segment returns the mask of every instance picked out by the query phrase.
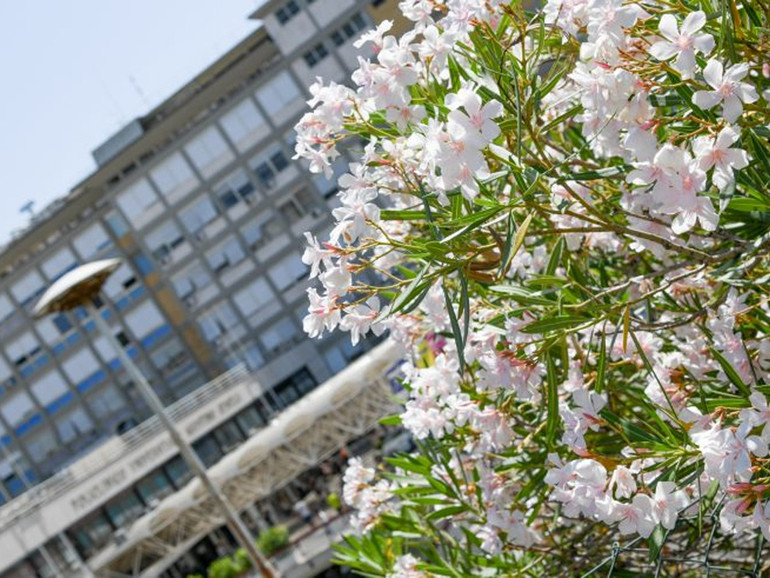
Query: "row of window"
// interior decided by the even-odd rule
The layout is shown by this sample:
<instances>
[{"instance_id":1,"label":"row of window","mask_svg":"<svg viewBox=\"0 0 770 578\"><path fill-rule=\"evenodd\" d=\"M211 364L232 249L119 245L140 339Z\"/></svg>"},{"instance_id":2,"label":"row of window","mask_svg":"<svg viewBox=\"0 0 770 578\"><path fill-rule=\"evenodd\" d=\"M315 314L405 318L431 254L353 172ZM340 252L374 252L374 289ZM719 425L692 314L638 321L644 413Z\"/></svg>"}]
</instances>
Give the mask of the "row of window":
<instances>
[{"instance_id":1,"label":"row of window","mask_svg":"<svg viewBox=\"0 0 770 578\"><path fill-rule=\"evenodd\" d=\"M175 152L149 170L149 180L142 179L134 183L117 195L116 201L121 210L136 227L140 227L163 211L156 189L169 203L175 203L188 194L200 184L198 178L181 153ZM197 171L204 178L209 178L235 159L235 155L215 124L206 128L182 147ZM246 98L223 116L220 120L221 127L236 149L243 152L270 134L266 122L250 98ZM287 71L281 71L256 91L255 95L266 114L275 120L280 117L283 110L289 108L293 111L297 105L303 105L302 91ZM269 187L274 178L270 171L279 172L288 166L288 160L280 151L270 151L268 159L259 159L251 167L262 183Z\"/></svg>"},{"instance_id":2,"label":"row of window","mask_svg":"<svg viewBox=\"0 0 770 578\"><path fill-rule=\"evenodd\" d=\"M277 203L277 211L267 208L241 227L240 231L247 245L247 249L234 237L226 238L203 255L214 272L219 272L242 261L246 256L246 250L253 251L260 249L270 240L284 232L285 224L275 218L279 213L289 225L300 220L316 206L317 200L314 193L304 187ZM213 203L209 197L203 196L181 213L180 219L194 244L204 241L211 235L217 235L227 228L226 224L218 218L222 216L219 207ZM162 265L177 262L191 254L191 249L181 228L172 220L168 220L149 233L144 239L154 256ZM207 277L207 273L191 272L196 278ZM187 296L188 290L176 291L182 299ZM235 220L246 212L241 212L231 217ZM241 200L236 198L231 208L235 207Z\"/></svg>"},{"instance_id":3,"label":"row of window","mask_svg":"<svg viewBox=\"0 0 770 578\"><path fill-rule=\"evenodd\" d=\"M116 357L105 337L100 337L92 341L98 356L89 348L82 348L72 355L61 361L62 374L56 369L49 369L34 379L29 391L19 391L7 397L0 406L0 413L11 427L17 427L35 407L30 394L34 396L38 404L47 408L73 388L86 389L90 379L103 369L104 363L113 363ZM149 341L157 331L166 326L164 317L152 301L147 300L123 316L122 322L142 343L145 348L152 346ZM27 332L8 346L7 351L18 354L15 363L23 368L29 367L31 363L37 364L44 359L41 369L49 359L31 333ZM72 332L72 324L67 317L58 318L62 327ZM117 333L118 340L128 346L128 339L120 329ZM83 325L86 330L93 326L93 321L89 320ZM8 370L4 363L0 363L0 369Z\"/></svg>"},{"instance_id":4,"label":"row of window","mask_svg":"<svg viewBox=\"0 0 770 578\"><path fill-rule=\"evenodd\" d=\"M86 261L92 259L96 254L109 248L112 244L108 234L100 224L95 223L73 238L73 244L76 254L68 248L62 248L41 263L41 268L45 277L36 270L29 271L10 286L10 292L16 303L23 307L30 305L44 292L45 288L64 274L76 266L79 261ZM16 307L6 294L0 294L0 323L4 322L16 312Z\"/></svg>"},{"instance_id":5,"label":"row of window","mask_svg":"<svg viewBox=\"0 0 770 578\"><path fill-rule=\"evenodd\" d=\"M82 323L86 318L85 310L81 309L73 313L48 316L35 322L36 335L30 328L18 334L18 329L28 325L29 321L23 316L18 317L20 322L11 328L6 327L4 348L6 357L10 362L10 367L0 355L0 394L16 385L18 381L12 367L22 377L28 379L47 366L52 359L43 346L44 343L54 355L59 356L65 351L79 342L81 335L74 329L76 324L82 325L87 332L93 330L93 322ZM131 303L141 298L146 290L138 282L131 267L125 262L105 284L104 293L110 297L116 310L122 311ZM152 264L142 253L136 253L133 257L134 263L144 276L152 270ZM110 314L108 309L102 312L107 320ZM16 333L15 337L11 338L6 335Z\"/></svg>"}]
</instances>

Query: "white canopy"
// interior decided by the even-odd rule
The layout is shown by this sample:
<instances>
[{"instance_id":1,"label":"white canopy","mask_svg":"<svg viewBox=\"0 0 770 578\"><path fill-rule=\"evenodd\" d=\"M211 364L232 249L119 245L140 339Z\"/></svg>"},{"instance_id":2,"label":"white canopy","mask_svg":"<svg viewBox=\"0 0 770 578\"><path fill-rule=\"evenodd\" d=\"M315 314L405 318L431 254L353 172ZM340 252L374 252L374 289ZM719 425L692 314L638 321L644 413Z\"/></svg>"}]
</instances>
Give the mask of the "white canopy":
<instances>
[{"instance_id":1,"label":"white canopy","mask_svg":"<svg viewBox=\"0 0 770 578\"><path fill-rule=\"evenodd\" d=\"M288 481L287 474L293 477L299 472L279 472L270 470L282 462L276 457L283 451L302 453L301 446L317 441L319 450L328 452L333 442L327 434L331 422L345 422L333 425L337 430L347 432L347 439L360 435L388 411L393 409L392 391L384 378L398 358L399 347L389 342L376 348L296 402L235 450L228 454L208 470L209 476L225 491L240 478L251 479L256 471L273 481ZM123 557L133 550L141 549L142 541L151 540L173 523L178 522L208 499L198 480L194 478L180 490L164 499L152 511L135 522L126 533L126 540L120 545L115 545L100 553L93 562L95 569ZM364 393L371 394L374 407L356 406L355 401L362 401ZM304 470L316 463L317 455L308 457ZM333 441L339 446L346 441L341 438ZM260 491L252 485L255 500ZM361 424L354 423L360 415Z\"/></svg>"}]
</instances>

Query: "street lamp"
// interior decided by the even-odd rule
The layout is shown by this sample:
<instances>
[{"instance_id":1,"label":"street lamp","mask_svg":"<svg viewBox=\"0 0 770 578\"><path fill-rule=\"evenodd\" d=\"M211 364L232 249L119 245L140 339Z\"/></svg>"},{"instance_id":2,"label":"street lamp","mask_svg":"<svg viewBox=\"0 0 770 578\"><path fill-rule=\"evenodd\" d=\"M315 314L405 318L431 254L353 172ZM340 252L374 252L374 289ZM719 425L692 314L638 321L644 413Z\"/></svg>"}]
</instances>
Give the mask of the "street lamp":
<instances>
[{"instance_id":1,"label":"street lamp","mask_svg":"<svg viewBox=\"0 0 770 578\"><path fill-rule=\"evenodd\" d=\"M98 311L94 301L107 279L122 263L121 259L115 258L92 262L80 266L67 273L51 285L34 308L34 317L42 317L51 313L68 311L80 306L88 310L102 336L107 339L144 398L151 410L158 418L177 447L182 457L208 493L227 522L236 539L248 555L254 567L258 569L265 578L273 578L279 575L276 569L259 553L254 540L246 526L230 503L208 476L204 465L189 443L182 437L167 414L159 398L139 369L119 343Z\"/></svg>"}]
</instances>

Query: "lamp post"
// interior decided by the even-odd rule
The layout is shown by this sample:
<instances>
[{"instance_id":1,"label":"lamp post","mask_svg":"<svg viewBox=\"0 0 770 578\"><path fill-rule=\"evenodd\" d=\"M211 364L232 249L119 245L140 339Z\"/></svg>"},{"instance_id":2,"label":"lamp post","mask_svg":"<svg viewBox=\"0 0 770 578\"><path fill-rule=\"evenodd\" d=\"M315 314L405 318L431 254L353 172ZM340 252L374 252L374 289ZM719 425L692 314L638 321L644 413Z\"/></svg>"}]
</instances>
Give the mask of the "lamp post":
<instances>
[{"instance_id":1,"label":"lamp post","mask_svg":"<svg viewBox=\"0 0 770 578\"><path fill-rule=\"evenodd\" d=\"M219 489L208 476L204 465L189 443L181 435L167 414L161 401L145 377L117 340L95 306L94 301L107 279L121 264L122 260L117 258L92 262L77 267L60 278L45 292L35 307L34 312L35 317L42 317L50 313L67 311L79 306L86 308L94 320L99 332L108 340L124 367L129 374L151 410L157 417L167 432L190 469L198 478L220 512L224 517L235 538L248 555L254 568L258 569L264 578L274 578L280 575L269 561L261 555L250 532L236 511Z\"/></svg>"}]
</instances>

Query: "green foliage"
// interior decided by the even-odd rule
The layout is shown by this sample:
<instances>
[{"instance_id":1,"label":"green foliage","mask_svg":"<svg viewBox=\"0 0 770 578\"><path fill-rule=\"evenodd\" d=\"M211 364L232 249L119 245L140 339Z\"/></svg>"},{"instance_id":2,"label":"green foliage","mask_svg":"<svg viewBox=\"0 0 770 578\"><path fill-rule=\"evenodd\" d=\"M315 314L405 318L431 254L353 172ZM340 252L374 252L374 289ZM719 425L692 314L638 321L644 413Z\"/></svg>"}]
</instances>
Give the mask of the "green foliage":
<instances>
[{"instance_id":1,"label":"green foliage","mask_svg":"<svg viewBox=\"0 0 770 578\"><path fill-rule=\"evenodd\" d=\"M208 578L237 578L241 572L232 558L228 557L223 557L214 561L209 567L207 572Z\"/></svg>"},{"instance_id":2,"label":"green foliage","mask_svg":"<svg viewBox=\"0 0 770 578\"><path fill-rule=\"evenodd\" d=\"M535 10L513 2L488 22L480 20L447 64L447 70L410 87L413 103L419 102L438 125L449 120L448 93L469 84L484 103L499 102L504 113L495 120L501 134L483 151L489 170L472 196L462 190L432 191L428 180L400 157L402 142L381 149L374 165L394 168L384 188L401 196L370 225L378 234L341 247L349 269L375 269L387 279L384 288L354 285L355 306L373 294L389 302L390 315L403 319L409 338L435 338L459 365L457 390L480 411L503 415L514 439L508 447L476 450L484 428L459 419L443 430L431 424L417 454L387 459L388 469L377 474L393 484L393 503L377 511L366 534L350 537L337 549L336 560L367 576L386 576L400 558L414 553L423 573L445 576L508 575L667 575L662 560L674 550L683 561L670 575L699 575L713 551L744 553L734 571L759 577L765 538L748 548L746 536L720 535L720 512L738 494L746 518L770 501L770 464L761 448L744 455L752 490L739 483L730 492L716 482L694 434L709 426L728 437L745 424L743 435L760 436L762 428L741 413L752 406L751 394L770 394L767 341L770 330L770 117L766 97L744 102L745 114L735 124L741 135L734 145L753 159L727 187L717 185L713 165L704 170L697 197L719 213L716 231L700 221L682 232L672 226L670 213L658 209L653 183L636 183L630 172L645 163L629 153L596 153L597 134L582 124L587 105L562 93L581 89L567 79L598 69L638 75L645 102L656 109L644 124L657 149L673 144L683 156L694 156L694 139L714 139L727 125L720 105L704 110L693 104L693 94L709 89L702 72L707 58L731 65L746 63L757 92L770 95L769 9L765 2L687 1L678 3L644 2L645 16L625 31L630 40L611 63L600 59L576 69L588 32L581 23L575 34L564 33ZM609 480L597 483L615 508L627 507L636 496L652 499L660 482L674 482L692 506L673 530L651 514L655 527L645 534L621 531L615 509L600 522L551 498L556 485L546 478L560 463L589 460L608 475L634 468L634 488L622 496ZM697 55L697 73L689 79L649 53L663 18L673 16L680 27L688 14L704 10L704 31L716 39L716 51ZM510 494L503 509L540 533L541 544L531 550L501 525L493 527L500 551L479 532L490 526L489 503L497 484ZM378 112L346 128L376 144L407 132ZM441 393L424 393L440 379L434 374L409 393L434 411L451 413ZM530 372L537 374L532 390L519 394L506 378ZM482 351L506 369L491 386L480 377L492 373L481 359ZM377 255L393 256L383 246L402 256L397 266L378 268ZM579 419L586 420L580 446L566 440ZM624 569L621 552L640 565ZM573 368L579 368L579 385L568 384ZM596 395L578 404L575 390ZM719 324L730 346L715 337ZM516 262L521 257L538 262L537 267ZM590 90L608 91L597 79ZM561 91L560 107L548 98ZM617 121L610 112L599 124ZM719 310L736 307L725 319ZM704 564L687 567L698 556ZM602 408L588 407L599 397Z\"/></svg>"},{"instance_id":3,"label":"green foliage","mask_svg":"<svg viewBox=\"0 0 770 578\"><path fill-rule=\"evenodd\" d=\"M258 548L264 555L269 556L289 543L289 532L287 526L275 526L259 534L256 543Z\"/></svg>"},{"instance_id":4,"label":"green foliage","mask_svg":"<svg viewBox=\"0 0 770 578\"><path fill-rule=\"evenodd\" d=\"M331 492L333 493L328 494L326 498L326 502L328 506L338 511L341 507L341 503L339 495L335 492Z\"/></svg>"},{"instance_id":5,"label":"green foliage","mask_svg":"<svg viewBox=\"0 0 770 578\"><path fill-rule=\"evenodd\" d=\"M243 573L247 570L251 568L251 561L246 551L242 548L238 548L235 552L233 556L234 567L239 573Z\"/></svg>"}]
</instances>

